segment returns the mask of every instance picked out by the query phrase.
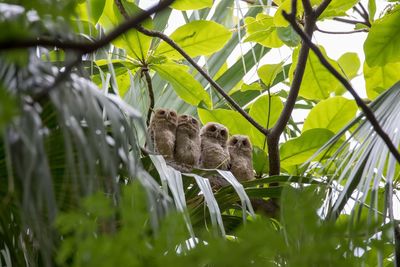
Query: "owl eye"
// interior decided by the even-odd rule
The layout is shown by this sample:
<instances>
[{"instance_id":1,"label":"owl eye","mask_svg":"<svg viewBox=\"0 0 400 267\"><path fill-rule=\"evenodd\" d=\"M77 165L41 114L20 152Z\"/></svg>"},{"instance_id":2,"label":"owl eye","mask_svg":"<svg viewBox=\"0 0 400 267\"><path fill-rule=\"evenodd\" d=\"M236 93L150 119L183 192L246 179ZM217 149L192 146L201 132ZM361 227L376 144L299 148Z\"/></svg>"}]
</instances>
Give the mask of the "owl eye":
<instances>
[{"instance_id":1,"label":"owl eye","mask_svg":"<svg viewBox=\"0 0 400 267\"><path fill-rule=\"evenodd\" d=\"M238 140L236 138L232 140L232 144L235 145L237 144Z\"/></svg>"},{"instance_id":2,"label":"owl eye","mask_svg":"<svg viewBox=\"0 0 400 267\"><path fill-rule=\"evenodd\" d=\"M166 112L164 110L160 110L156 112L158 113L157 114L161 115L165 115Z\"/></svg>"},{"instance_id":3,"label":"owl eye","mask_svg":"<svg viewBox=\"0 0 400 267\"><path fill-rule=\"evenodd\" d=\"M226 136L227 133L226 130L222 129L220 132L221 136Z\"/></svg>"},{"instance_id":4,"label":"owl eye","mask_svg":"<svg viewBox=\"0 0 400 267\"><path fill-rule=\"evenodd\" d=\"M193 118L191 119L193 120L191 120L193 124L197 125L197 120Z\"/></svg>"},{"instance_id":5,"label":"owl eye","mask_svg":"<svg viewBox=\"0 0 400 267\"><path fill-rule=\"evenodd\" d=\"M177 116L176 112L172 111L170 111L170 116L175 117Z\"/></svg>"},{"instance_id":6,"label":"owl eye","mask_svg":"<svg viewBox=\"0 0 400 267\"><path fill-rule=\"evenodd\" d=\"M243 146L248 146L248 141L247 140L243 140L242 143Z\"/></svg>"},{"instance_id":7,"label":"owl eye","mask_svg":"<svg viewBox=\"0 0 400 267\"><path fill-rule=\"evenodd\" d=\"M213 132L215 132L217 129L215 125L211 125L208 129L208 131Z\"/></svg>"},{"instance_id":8,"label":"owl eye","mask_svg":"<svg viewBox=\"0 0 400 267\"><path fill-rule=\"evenodd\" d=\"M183 115L181 116L183 119L187 119L187 115Z\"/></svg>"}]
</instances>

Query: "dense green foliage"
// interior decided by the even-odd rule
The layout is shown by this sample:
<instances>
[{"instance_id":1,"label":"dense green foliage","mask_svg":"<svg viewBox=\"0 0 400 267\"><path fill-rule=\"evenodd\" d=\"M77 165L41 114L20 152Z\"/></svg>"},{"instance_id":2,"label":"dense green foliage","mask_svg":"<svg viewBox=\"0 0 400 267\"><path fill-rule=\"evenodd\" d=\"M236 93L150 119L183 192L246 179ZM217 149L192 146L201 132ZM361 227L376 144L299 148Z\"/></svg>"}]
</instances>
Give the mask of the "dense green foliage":
<instances>
[{"instance_id":1,"label":"dense green foliage","mask_svg":"<svg viewBox=\"0 0 400 267\"><path fill-rule=\"evenodd\" d=\"M313 52L309 52L293 110L285 110L294 82L303 42L282 15L282 10L290 11L292 1L259 1L206 0L198 1L176 0L174 4L150 17L141 24L144 28L167 33L174 29L168 36L199 64L254 121L266 129L275 127L286 111L289 119L279 141L280 175L270 175L268 134L262 133L241 114L174 48L164 41L146 35L134 26L89 54L84 52L89 44L96 44L129 18L141 14L144 1L85 0L75 1L40 0L15 0L0 4L0 235L0 266L316 266L400 266L400 227L394 210L399 208L399 190L400 166L360 111L355 101L347 97L345 87L326 69ZM396 1L383 3L388 7L378 15L375 0L369 0L367 10L356 0L332 0L318 18L318 22L357 17L356 30L365 30L367 37L364 45L365 63L354 53L345 50L337 60L328 57L329 52L319 46L329 63L349 80L362 76L365 81L369 106L396 147L400 146L399 124L400 116L400 44L400 6ZM169 167L161 156L149 155L141 150L146 144L146 114L155 107L166 107L198 117L203 124L213 121L226 125L230 133L248 135L253 145L253 163L257 179L239 184L230 172L219 172L231 184L213 193L206 178L216 174L216 170L196 170L192 173L181 173ZM254 198L273 199L281 205L277 218L266 218L261 211L254 211L250 202ZM265 55L281 47L293 48L291 56L275 64L259 64ZM304 1L297 1L297 18L300 23L305 21ZM150 77L155 102L152 106L147 73ZM183 25L175 25L176 16L183 17ZM311 5L316 8L322 1L311 0ZM305 110L305 115L300 120L296 114ZM248 73L257 77L249 82Z\"/></svg>"}]
</instances>

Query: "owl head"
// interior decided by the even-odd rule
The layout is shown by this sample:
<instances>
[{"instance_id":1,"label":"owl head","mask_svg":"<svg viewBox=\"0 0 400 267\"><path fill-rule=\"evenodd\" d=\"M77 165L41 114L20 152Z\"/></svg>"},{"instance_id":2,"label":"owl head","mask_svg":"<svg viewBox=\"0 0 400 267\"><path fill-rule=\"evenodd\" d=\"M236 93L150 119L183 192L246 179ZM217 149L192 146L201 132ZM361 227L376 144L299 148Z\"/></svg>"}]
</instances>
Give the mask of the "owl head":
<instances>
[{"instance_id":1,"label":"owl head","mask_svg":"<svg viewBox=\"0 0 400 267\"><path fill-rule=\"evenodd\" d=\"M178 130L181 130L191 134L198 134L200 130L200 124L198 120L192 116L184 114L178 116Z\"/></svg>"},{"instance_id":2,"label":"owl head","mask_svg":"<svg viewBox=\"0 0 400 267\"><path fill-rule=\"evenodd\" d=\"M176 127L178 118L176 111L168 109L160 108L161 109L156 109L152 120L158 122L164 122L171 125L175 125Z\"/></svg>"},{"instance_id":3,"label":"owl head","mask_svg":"<svg viewBox=\"0 0 400 267\"><path fill-rule=\"evenodd\" d=\"M248 137L249 136L241 135L234 135L229 139L228 144L228 146L230 154L236 154L250 156L252 155L252 145Z\"/></svg>"},{"instance_id":4,"label":"owl head","mask_svg":"<svg viewBox=\"0 0 400 267\"><path fill-rule=\"evenodd\" d=\"M228 138L229 133L227 128L223 125L218 123L212 122L210 122L203 126L201 130L200 135L202 138L211 138L215 139L218 143L222 145L226 145Z\"/></svg>"}]
</instances>

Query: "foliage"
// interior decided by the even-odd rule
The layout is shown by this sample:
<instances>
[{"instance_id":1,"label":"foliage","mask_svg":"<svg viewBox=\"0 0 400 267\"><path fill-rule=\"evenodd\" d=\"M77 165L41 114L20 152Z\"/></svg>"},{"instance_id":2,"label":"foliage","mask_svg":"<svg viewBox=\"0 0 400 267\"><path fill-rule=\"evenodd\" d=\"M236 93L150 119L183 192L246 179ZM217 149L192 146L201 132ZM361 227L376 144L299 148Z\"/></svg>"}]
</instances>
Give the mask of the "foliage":
<instances>
[{"instance_id":1,"label":"foliage","mask_svg":"<svg viewBox=\"0 0 400 267\"><path fill-rule=\"evenodd\" d=\"M82 54L83 48L62 48L69 43L96 44L129 18L141 13L144 1L85 0L75 1L40 0L36 1L11 0L0 4L0 142L0 266L109 266L118 265L141 266L250 266L391 266L400 260L400 240L396 237L395 198L398 193L399 165L352 99L348 99L343 86L324 66L313 52L309 52L292 111L285 109L292 95L301 50L305 45L282 15L281 10L290 12L292 0L276 1L272 7L265 1L197 1L177 0L170 7L151 16L141 24L144 28L165 33L205 70L246 113L266 130L263 134L211 86L209 82L173 47L163 40L146 35L137 28L129 29L91 53ZM365 80L367 99L379 122L396 147L400 147L399 122L400 79L399 28L399 4L387 2L388 8L378 16L376 0L369 0L366 10L359 1L332 0L317 21L344 20L352 22L355 30L366 30L363 57L345 50L338 59L328 58L329 52L320 47L329 63L349 80L362 76ZM253 164L258 179L240 184L230 172L197 169L190 173L182 173L166 165L162 157L142 152L146 142L145 114L157 107L166 107L197 116L203 124L214 121L227 125L231 134L247 134L253 144ZM268 133L287 114L289 119L279 141L277 160L281 166L279 175L270 176ZM264 218L259 210L254 211L251 203L255 198L279 201L281 208L277 219ZM282 47L291 47L290 57L274 64L259 64L265 55ZM222 176L231 184L214 193L207 177ZM303 23L307 16L302 0L297 2L297 20ZM176 15L182 16L185 22L170 31ZM55 41L55 45L24 45L25 40L45 43ZM311 0L309 4L316 8L322 1Z\"/></svg>"}]
</instances>

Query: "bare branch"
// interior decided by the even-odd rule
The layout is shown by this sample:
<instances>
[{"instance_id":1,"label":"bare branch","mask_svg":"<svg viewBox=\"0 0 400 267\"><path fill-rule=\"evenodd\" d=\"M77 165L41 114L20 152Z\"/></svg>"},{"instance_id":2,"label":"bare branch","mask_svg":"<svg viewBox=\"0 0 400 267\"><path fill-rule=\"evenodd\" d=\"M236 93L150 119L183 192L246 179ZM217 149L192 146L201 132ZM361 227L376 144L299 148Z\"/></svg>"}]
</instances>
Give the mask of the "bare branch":
<instances>
[{"instance_id":1,"label":"bare branch","mask_svg":"<svg viewBox=\"0 0 400 267\"><path fill-rule=\"evenodd\" d=\"M149 71L147 68L142 70L144 74L146 79L149 96L149 106L147 116L146 124L148 125L150 124L151 114L154 109L155 102L154 97L154 93L152 84L152 80L149 73Z\"/></svg>"},{"instance_id":2,"label":"bare branch","mask_svg":"<svg viewBox=\"0 0 400 267\"><path fill-rule=\"evenodd\" d=\"M168 7L175 0L165 0L147 10L142 12L126 21L118 26L106 36L93 42L80 42L66 41L54 39L48 39L40 37L29 39L22 40L20 39L10 39L0 42L0 50L7 50L24 48L40 46L47 46L56 47L64 49L76 50L83 54L91 53L107 45L114 40L129 30L134 28L148 18L152 14L164 9Z\"/></svg>"},{"instance_id":3,"label":"bare branch","mask_svg":"<svg viewBox=\"0 0 400 267\"><path fill-rule=\"evenodd\" d=\"M363 21L360 21L347 19L336 17L334 17L333 20L345 23L354 25L358 24L362 24L367 26L369 27L371 26L367 24Z\"/></svg>"},{"instance_id":4,"label":"bare branch","mask_svg":"<svg viewBox=\"0 0 400 267\"><path fill-rule=\"evenodd\" d=\"M356 33L369 32L365 29L362 29L350 31L338 31L336 32L323 30L317 27L316 30L322 33L331 34L352 34Z\"/></svg>"},{"instance_id":5,"label":"bare branch","mask_svg":"<svg viewBox=\"0 0 400 267\"><path fill-rule=\"evenodd\" d=\"M315 18L318 18L328 6L331 2L331 0L325 0L315 9L314 14Z\"/></svg>"},{"instance_id":6,"label":"bare branch","mask_svg":"<svg viewBox=\"0 0 400 267\"><path fill-rule=\"evenodd\" d=\"M393 143L390 138L382 128L380 125L373 112L364 102L356 92L347 79L340 74L326 59L323 55L319 48L315 45L304 31L300 27L292 16L283 11L283 15L287 21L291 24L293 28L300 36L305 44L315 53L322 65L338 79L354 98L357 104L362 110L368 120L371 124L378 135L380 136L387 146L389 150L396 159L399 164L400 162L400 154L396 147Z\"/></svg>"},{"instance_id":7,"label":"bare branch","mask_svg":"<svg viewBox=\"0 0 400 267\"><path fill-rule=\"evenodd\" d=\"M146 29L141 26L137 26L136 29L140 32L148 36L155 37L159 38L163 40L183 56L202 76L214 87L216 91L226 99L228 103L232 105L234 108L236 110L250 123L258 130L264 135L268 135L268 130L266 129L258 123L237 104L223 89L220 85L213 80L202 68L202 67L197 64L182 48L166 35L161 32Z\"/></svg>"}]
</instances>

